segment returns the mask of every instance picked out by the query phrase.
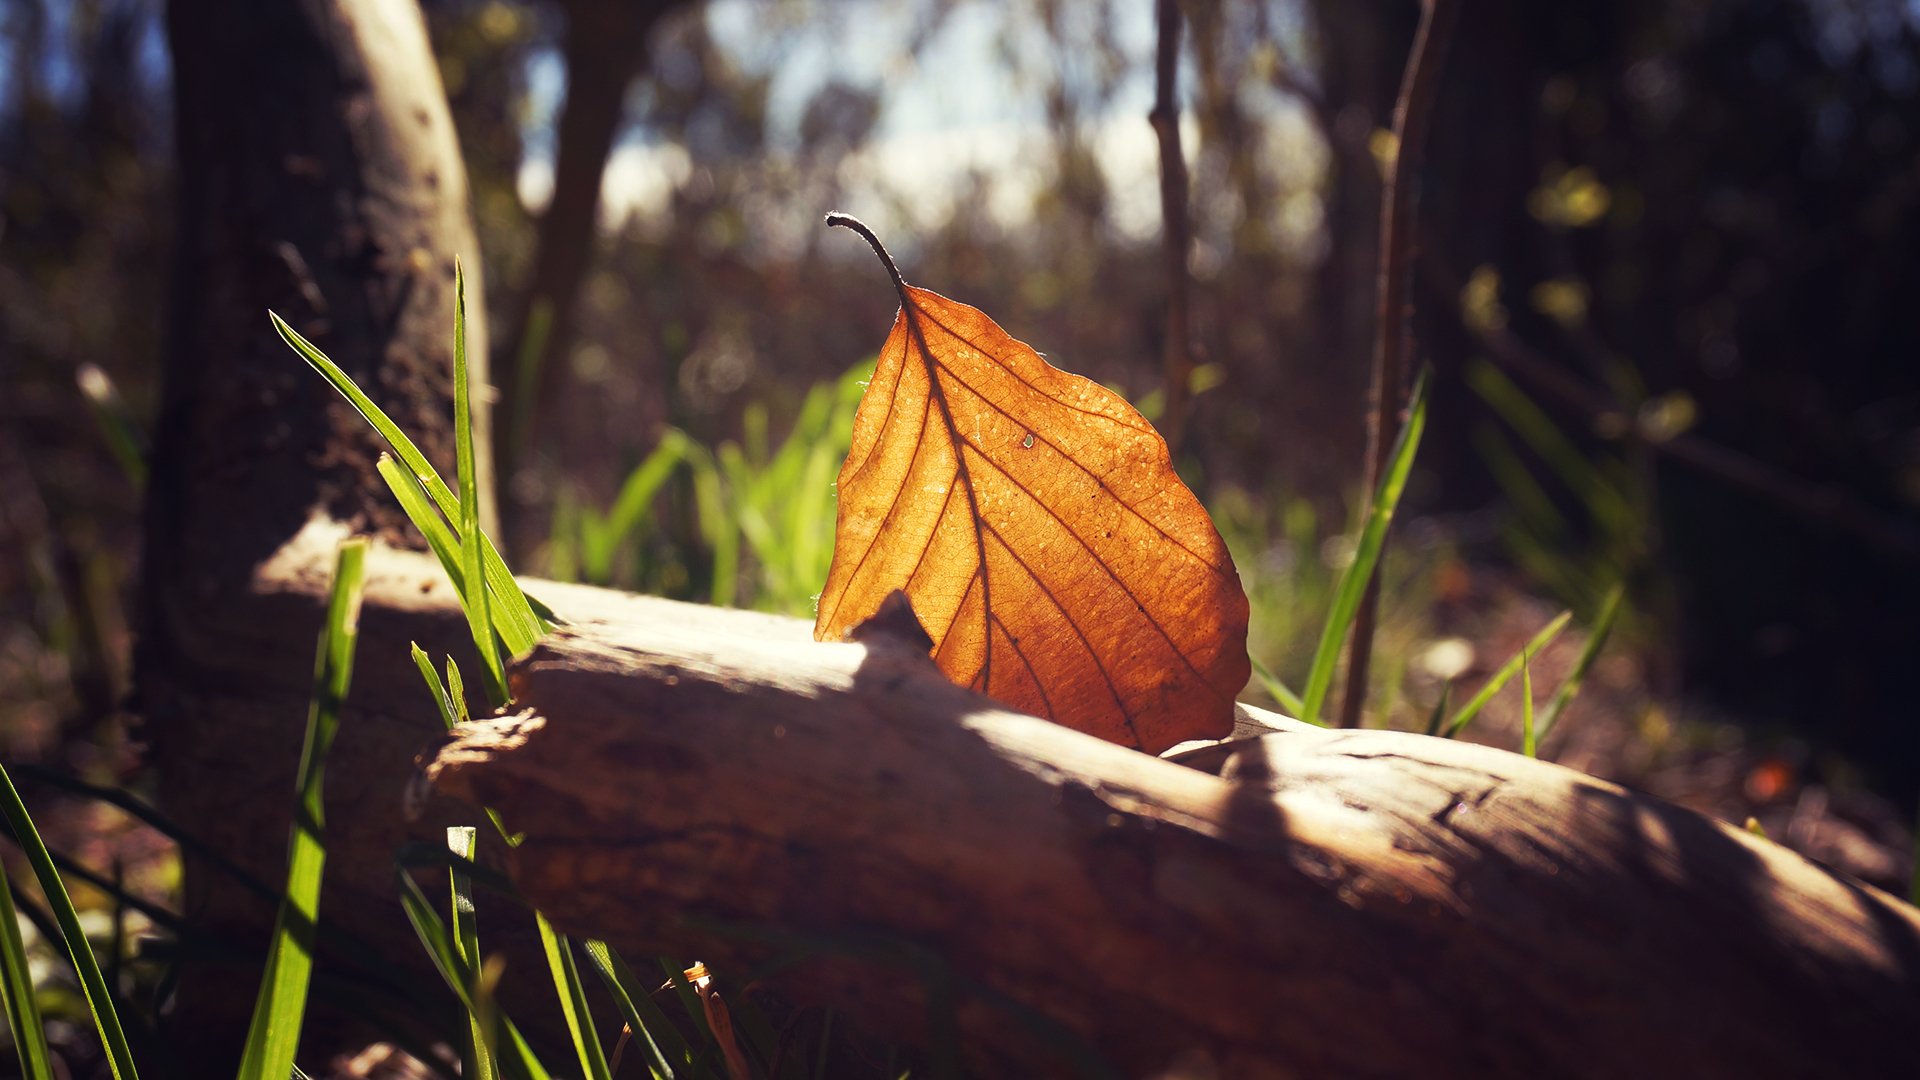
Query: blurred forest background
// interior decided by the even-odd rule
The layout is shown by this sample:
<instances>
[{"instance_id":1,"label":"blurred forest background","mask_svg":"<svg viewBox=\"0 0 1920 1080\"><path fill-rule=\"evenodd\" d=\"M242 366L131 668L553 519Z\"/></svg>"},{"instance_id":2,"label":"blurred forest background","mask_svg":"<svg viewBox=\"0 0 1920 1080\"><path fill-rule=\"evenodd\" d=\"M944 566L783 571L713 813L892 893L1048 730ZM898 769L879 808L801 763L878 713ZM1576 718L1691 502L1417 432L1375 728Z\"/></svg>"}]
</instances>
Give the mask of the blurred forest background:
<instances>
[{"instance_id":1,"label":"blurred forest background","mask_svg":"<svg viewBox=\"0 0 1920 1080\"><path fill-rule=\"evenodd\" d=\"M1420 726L1450 679L1469 691L1562 608L1586 624L1615 583L1626 583L1630 614L1546 755L1741 820L1882 884L1903 879L1920 773L1920 724L1907 666L1920 631L1920 190L1920 4L1910 0L1489 0L1466 5L1444 71L1420 194L1414 336L1438 377L1434 414L1392 553L1372 722ZM470 174L490 318L502 531L521 570L809 615L831 551L832 489L861 368L884 337L896 301L864 246L819 224L832 208L860 214L886 238L910 280L979 307L1053 359L1159 410L1167 285L1153 128L1155 24L1150 0L705 0L425 0L424 10ZM0 756L137 784L140 759L124 713L144 469L177 242L166 13L160 0L0 0ZM1191 191L1194 381L1177 460L1229 538L1254 601L1253 651L1287 678L1305 664L1359 500L1382 171L1397 150L1386 128L1419 8L1406 0L1189 3L1178 90ZM1571 632L1539 659L1535 684L1552 686L1578 649ZM1507 693L1477 733L1510 746L1518 706Z\"/></svg>"}]
</instances>

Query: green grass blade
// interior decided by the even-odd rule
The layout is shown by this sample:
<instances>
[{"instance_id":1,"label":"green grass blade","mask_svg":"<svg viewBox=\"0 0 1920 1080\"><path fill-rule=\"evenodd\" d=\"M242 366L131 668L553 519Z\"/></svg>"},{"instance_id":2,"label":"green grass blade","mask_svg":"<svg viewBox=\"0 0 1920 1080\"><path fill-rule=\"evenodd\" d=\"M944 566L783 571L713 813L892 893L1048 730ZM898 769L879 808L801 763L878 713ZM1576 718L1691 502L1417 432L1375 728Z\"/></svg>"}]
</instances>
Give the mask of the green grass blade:
<instances>
[{"instance_id":1,"label":"green grass blade","mask_svg":"<svg viewBox=\"0 0 1920 1080\"><path fill-rule=\"evenodd\" d=\"M1268 694L1290 715L1300 717L1304 710L1302 699L1262 662L1257 658L1250 656L1253 672Z\"/></svg>"},{"instance_id":2,"label":"green grass blade","mask_svg":"<svg viewBox=\"0 0 1920 1080\"><path fill-rule=\"evenodd\" d=\"M611 1080L611 1073L597 1035L583 985L573 958L569 939L555 931L544 915L535 911L537 925L558 996L584 1075L592 1080Z\"/></svg>"},{"instance_id":3,"label":"green grass blade","mask_svg":"<svg viewBox=\"0 0 1920 1080\"><path fill-rule=\"evenodd\" d=\"M465 555L459 532L447 524L430 502L419 480L389 455L381 454L376 467L405 513L426 539L466 610L467 582L476 579L464 566ZM508 642L519 632L508 604L502 603L497 592L489 589L487 609L488 617L501 642Z\"/></svg>"},{"instance_id":4,"label":"green grass blade","mask_svg":"<svg viewBox=\"0 0 1920 1080\"><path fill-rule=\"evenodd\" d=\"M1491 363L1482 361L1469 367L1466 383L1502 417L1581 500L1598 521L1623 524L1632 520L1632 512L1624 497L1535 402Z\"/></svg>"},{"instance_id":5,"label":"green grass blade","mask_svg":"<svg viewBox=\"0 0 1920 1080\"><path fill-rule=\"evenodd\" d=\"M299 767L296 804L290 838L287 880L239 1072L240 1080L284 1080L292 1066L306 1007L326 852L323 789L325 764L350 684L363 587L366 540L356 539L342 543L337 558L333 586L316 660L314 684Z\"/></svg>"},{"instance_id":6,"label":"green grass blade","mask_svg":"<svg viewBox=\"0 0 1920 1080\"><path fill-rule=\"evenodd\" d=\"M1540 723L1539 735L1542 740L1553 728L1579 691L1588 673L1603 649L1612 631L1624 599L1624 583L1614 586L1607 595L1585 643L1573 667L1555 695Z\"/></svg>"},{"instance_id":7,"label":"green grass blade","mask_svg":"<svg viewBox=\"0 0 1920 1080\"><path fill-rule=\"evenodd\" d=\"M589 959L610 993L645 1054L651 1075L662 1080L673 1080L676 1076L675 1061L684 1066L692 1059L689 1050L677 1027L673 1025L621 957L602 942L589 940L585 945Z\"/></svg>"},{"instance_id":8,"label":"green grass blade","mask_svg":"<svg viewBox=\"0 0 1920 1080\"><path fill-rule=\"evenodd\" d=\"M1533 695L1530 672L1530 658L1523 652L1522 673L1522 708L1523 712L1522 731L1522 753L1529 758L1537 758L1537 747L1534 717Z\"/></svg>"},{"instance_id":9,"label":"green grass blade","mask_svg":"<svg viewBox=\"0 0 1920 1080\"><path fill-rule=\"evenodd\" d=\"M378 458L376 467L405 513L427 541L459 592L464 592L464 574L460 560L460 541L458 533L443 519L428 497L418 478L391 456L384 453Z\"/></svg>"},{"instance_id":10,"label":"green grass blade","mask_svg":"<svg viewBox=\"0 0 1920 1080\"><path fill-rule=\"evenodd\" d=\"M128 1042L113 1005L109 991L68 894L54 864L10 778L0 766L0 808L39 881L74 966L97 1026L114 1080L133 1080L137 1075Z\"/></svg>"},{"instance_id":11,"label":"green grass blade","mask_svg":"<svg viewBox=\"0 0 1920 1080\"><path fill-rule=\"evenodd\" d=\"M477 478L465 333L466 318L463 271L455 259L454 410L457 479L459 486L459 533L461 538L462 606L482 662L483 688L494 707L502 707L508 702L503 663L495 638L489 613L489 590L484 571L483 535L480 531Z\"/></svg>"},{"instance_id":12,"label":"green grass blade","mask_svg":"<svg viewBox=\"0 0 1920 1080\"><path fill-rule=\"evenodd\" d=\"M1453 682L1449 678L1443 684L1441 693L1429 715L1425 731L1426 735L1433 736L1439 733L1449 707Z\"/></svg>"},{"instance_id":13,"label":"green grass blade","mask_svg":"<svg viewBox=\"0 0 1920 1080\"><path fill-rule=\"evenodd\" d=\"M456 722L466 722L471 720L463 679L457 663L449 655L446 666L447 686Z\"/></svg>"},{"instance_id":14,"label":"green grass blade","mask_svg":"<svg viewBox=\"0 0 1920 1080\"><path fill-rule=\"evenodd\" d=\"M452 938L458 955L472 970L478 970L481 962L474 900L469 876L457 866L450 870ZM486 1010L469 1011L470 1043L463 1061L462 1076L490 1080L497 1078L497 1068L490 1049L493 1037L486 1021L490 1015ZM477 841L477 830L468 825L447 828L448 848L465 860L473 860Z\"/></svg>"},{"instance_id":15,"label":"green grass blade","mask_svg":"<svg viewBox=\"0 0 1920 1080\"><path fill-rule=\"evenodd\" d=\"M710 602L718 606L731 606L738 596L740 526L728 509L720 473L711 456L702 451L689 456L688 461L692 471L696 505L702 530L713 554Z\"/></svg>"},{"instance_id":16,"label":"green grass blade","mask_svg":"<svg viewBox=\"0 0 1920 1080\"><path fill-rule=\"evenodd\" d=\"M589 533L583 532L580 559L582 572L589 581L603 584L610 581L614 554L632 536L651 507L659 491L685 458L685 448L682 440L663 438L651 453L628 476L603 522Z\"/></svg>"},{"instance_id":17,"label":"green grass blade","mask_svg":"<svg viewBox=\"0 0 1920 1080\"><path fill-rule=\"evenodd\" d=\"M1313 657L1299 717L1318 723L1321 709L1330 688L1342 645L1348 637L1367 584L1384 549L1386 535L1404 490L1425 426L1430 394L1430 374L1423 370L1411 393L1408 418L1396 439L1356 547L1354 558L1343 573Z\"/></svg>"},{"instance_id":18,"label":"green grass blade","mask_svg":"<svg viewBox=\"0 0 1920 1080\"><path fill-rule=\"evenodd\" d=\"M446 983L471 1014L480 1011L472 989L478 984L478 972L462 959L450 933L419 886L403 868L396 868L402 906L430 958ZM498 1032L490 1049L507 1074L531 1080L549 1080L550 1076L510 1018L501 1013L498 1017Z\"/></svg>"},{"instance_id":19,"label":"green grass blade","mask_svg":"<svg viewBox=\"0 0 1920 1080\"><path fill-rule=\"evenodd\" d=\"M54 1074L43 1022L39 1011L30 969L11 898L11 891L3 866L0 866L0 966L0 999L4 999L5 1010L20 1064L21 1076L30 1080L53 1080Z\"/></svg>"},{"instance_id":20,"label":"green grass blade","mask_svg":"<svg viewBox=\"0 0 1920 1080\"><path fill-rule=\"evenodd\" d=\"M410 642L412 659L426 684L446 728L451 729L455 722L454 707L446 689L435 669L428 654L415 642Z\"/></svg>"},{"instance_id":21,"label":"green grass blade","mask_svg":"<svg viewBox=\"0 0 1920 1080\"><path fill-rule=\"evenodd\" d=\"M1517 451L1490 423L1475 428L1472 441L1519 521L1538 535L1561 541L1571 530L1566 518L1527 468Z\"/></svg>"},{"instance_id":22,"label":"green grass blade","mask_svg":"<svg viewBox=\"0 0 1920 1080\"><path fill-rule=\"evenodd\" d=\"M839 462L844 459L844 451L824 442L814 445L808 457L799 488L790 495L792 511L788 544L791 552L791 578L782 600L804 599L820 587L830 566L833 516L832 484Z\"/></svg>"},{"instance_id":23,"label":"green grass blade","mask_svg":"<svg viewBox=\"0 0 1920 1080\"><path fill-rule=\"evenodd\" d=\"M1445 730L1445 737L1452 738L1458 735L1482 710L1489 701L1516 675L1520 673L1528 657L1539 653L1554 640L1571 620L1572 611L1564 611L1553 619L1495 673L1481 689L1452 717Z\"/></svg>"},{"instance_id":24,"label":"green grass blade","mask_svg":"<svg viewBox=\"0 0 1920 1080\"><path fill-rule=\"evenodd\" d=\"M342 394L386 441L411 475L419 479L434 505L448 522L459 521L460 503L416 445L355 383L338 365L273 312L269 313L272 323L285 342ZM492 542L481 536L487 584L507 612L509 630L501 635L510 652L516 655L532 647L546 629L533 607L534 602L522 592Z\"/></svg>"},{"instance_id":25,"label":"green grass blade","mask_svg":"<svg viewBox=\"0 0 1920 1080\"><path fill-rule=\"evenodd\" d=\"M118 808L174 842L183 852L198 858L257 897L271 903L278 903L280 893L251 874L204 840L173 822L164 815L123 790L91 784L57 771L29 764L19 764L15 771L38 782Z\"/></svg>"}]
</instances>

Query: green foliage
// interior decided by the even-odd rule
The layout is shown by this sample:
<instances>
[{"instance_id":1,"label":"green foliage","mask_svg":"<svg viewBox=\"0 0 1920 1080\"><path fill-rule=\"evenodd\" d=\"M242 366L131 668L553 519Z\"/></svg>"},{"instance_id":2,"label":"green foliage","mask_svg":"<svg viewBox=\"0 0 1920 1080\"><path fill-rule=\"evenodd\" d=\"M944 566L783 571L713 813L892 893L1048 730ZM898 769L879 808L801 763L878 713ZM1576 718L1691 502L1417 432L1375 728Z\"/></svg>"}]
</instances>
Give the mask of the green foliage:
<instances>
[{"instance_id":1,"label":"green foliage","mask_svg":"<svg viewBox=\"0 0 1920 1080\"><path fill-rule=\"evenodd\" d=\"M53 1067L30 968L11 898L11 889L4 867L0 864L0 999L4 1000L8 1023L20 1063L21 1075L29 1080L53 1080Z\"/></svg>"},{"instance_id":2,"label":"green foliage","mask_svg":"<svg viewBox=\"0 0 1920 1080\"><path fill-rule=\"evenodd\" d=\"M435 670L430 657L415 641L411 646L411 656L428 689L445 727L450 731L456 722L455 710L450 695Z\"/></svg>"},{"instance_id":3,"label":"green foliage","mask_svg":"<svg viewBox=\"0 0 1920 1080\"><path fill-rule=\"evenodd\" d=\"M581 1065L582 1074L595 1080L611 1080L611 1073L596 1033L591 1012L572 952L572 945L567 937L556 932L543 914L535 912L536 923L565 1019Z\"/></svg>"},{"instance_id":4,"label":"green foliage","mask_svg":"<svg viewBox=\"0 0 1920 1080\"><path fill-rule=\"evenodd\" d=\"M1522 661L1522 753L1529 758L1537 757L1537 746L1533 694L1531 678L1531 657L1523 652Z\"/></svg>"},{"instance_id":5,"label":"green foliage","mask_svg":"<svg viewBox=\"0 0 1920 1080\"><path fill-rule=\"evenodd\" d=\"M1500 537L1518 566L1567 605L1581 612L1599 611L1612 587L1632 570L1645 564L1648 524L1652 519L1651 494L1640 474L1619 456L1585 454L1530 396L1493 365L1481 359L1468 368L1467 383L1547 470L1556 490L1545 487L1501 429L1490 424L1477 428L1471 438L1512 509ZM1562 506L1578 512L1571 518Z\"/></svg>"},{"instance_id":6,"label":"green foliage","mask_svg":"<svg viewBox=\"0 0 1920 1080\"><path fill-rule=\"evenodd\" d=\"M850 443L852 418L873 364L857 365L834 382L817 384L807 393L784 440L772 449L770 411L762 402L749 403L742 416L743 437L708 450L677 429L667 429L652 452L631 471L605 513L579 505L571 495L558 499L547 553L548 569L556 577L792 614L808 617L831 562L835 521L833 482ZM676 495L689 505L692 531L675 534L669 514L656 506Z\"/></svg>"},{"instance_id":7,"label":"green foliage","mask_svg":"<svg viewBox=\"0 0 1920 1080\"><path fill-rule=\"evenodd\" d=\"M461 521L462 505L416 445L353 381L342 369L277 315L269 313L276 331L306 362L325 377L384 438L405 467L404 474L423 489L426 500L400 499L404 510L432 544L436 531L443 536L448 522ZM530 648L547 629L548 620L542 618L514 579L494 545L482 534L479 538L484 577L490 599L491 620L509 653L516 655ZM458 546L432 545L445 565ZM394 486L397 478L384 468L381 474Z\"/></svg>"},{"instance_id":8,"label":"green foliage","mask_svg":"<svg viewBox=\"0 0 1920 1080\"><path fill-rule=\"evenodd\" d=\"M1624 599L1624 585L1616 585L1607 595L1593 624L1589 627L1587 639L1574 665L1556 694L1540 724L1539 736L1543 739L1554 727L1579 691L1588 673L1610 637Z\"/></svg>"},{"instance_id":9,"label":"green foliage","mask_svg":"<svg viewBox=\"0 0 1920 1080\"><path fill-rule=\"evenodd\" d=\"M1354 558L1343 573L1321 633L1302 696L1301 717L1317 722L1334 674L1341 647L1349 635L1365 589L1384 548L1386 534L1404 489L1426 422L1431 379L1424 371L1416 382L1411 395L1407 419L1395 441L1357 545Z\"/></svg>"},{"instance_id":10,"label":"green foliage","mask_svg":"<svg viewBox=\"0 0 1920 1080\"><path fill-rule=\"evenodd\" d=\"M1307 671L1344 568L1352 557L1359 527L1338 531L1317 513L1309 501L1275 492L1259 498L1230 487L1214 495L1208 508L1242 576L1250 604L1249 652L1253 667L1252 691L1263 692L1282 713L1304 720L1299 682L1277 673ZM1385 558L1383 596L1371 675L1375 716L1388 715L1403 698L1407 670L1420 643L1430 635L1430 602L1438 570L1456 557L1448 546L1416 547L1401 545Z\"/></svg>"},{"instance_id":11,"label":"green foliage","mask_svg":"<svg viewBox=\"0 0 1920 1080\"><path fill-rule=\"evenodd\" d=\"M693 1055L678 1029L659 1007L625 962L603 942L589 941L584 944L588 957L626 1021L653 1077L671 1079L678 1075L675 1063L683 1070L693 1063Z\"/></svg>"},{"instance_id":12,"label":"green foliage","mask_svg":"<svg viewBox=\"0 0 1920 1080\"><path fill-rule=\"evenodd\" d=\"M74 906L49 853L4 767L0 767L0 816L4 816L41 885L82 988L106 1053L114 1080L135 1080L137 1073L130 1048L108 988Z\"/></svg>"},{"instance_id":13,"label":"green foliage","mask_svg":"<svg viewBox=\"0 0 1920 1080\"><path fill-rule=\"evenodd\" d=\"M491 1010L482 1004L476 992L481 985L478 967L465 959L445 923L441 921L419 886L403 867L398 867L397 877L403 909L435 966L448 986L472 1016L487 1016ZM497 1025L487 1049L508 1075L526 1080L546 1080L549 1074L513 1022L503 1013L496 1013ZM482 1036L487 1034L482 1024Z\"/></svg>"},{"instance_id":14,"label":"green foliage","mask_svg":"<svg viewBox=\"0 0 1920 1080\"><path fill-rule=\"evenodd\" d=\"M479 528L479 502L466 345L466 312L463 270L456 259L455 270L454 387L454 423L459 494L458 520L462 577L461 604L482 662L481 667L488 700L498 708L508 702L502 656L489 619L490 589L485 579L483 546L490 547Z\"/></svg>"},{"instance_id":15,"label":"green foliage","mask_svg":"<svg viewBox=\"0 0 1920 1080\"><path fill-rule=\"evenodd\" d=\"M1571 621L1572 613L1568 611L1559 614L1544 627L1517 653L1504 664L1461 709L1454 714L1442 733L1447 738L1455 738L1472 722L1499 691L1517 674L1522 672L1531 656L1536 655L1554 640Z\"/></svg>"},{"instance_id":16,"label":"green foliage","mask_svg":"<svg viewBox=\"0 0 1920 1080\"><path fill-rule=\"evenodd\" d=\"M1297 717L1305 711L1300 696L1288 686L1263 662L1256 657L1250 657L1254 676L1274 700L1288 713Z\"/></svg>"},{"instance_id":17,"label":"green foliage","mask_svg":"<svg viewBox=\"0 0 1920 1080\"><path fill-rule=\"evenodd\" d=\"M470 967L477 969L481 963L475 907L470 878L459 866L450 869L452 938L458 957ZM469 1012L469 1043L464 1049L462 1075L480 1080L495 1080L497 1069L490 1048L496 1030L489 997L476 988L476 1008ZM463 859L470 860L474 857L478 831L469 825L447 828L447 841L450 850ZM416 657L422 655L416 647Z\"/></svg>"},{"instance_id":18,"label":"green foliage","mask_svg":"<svg viewBox=\"0 0 1920 1080\"><path fill-rule=\"evenodd\" d=\"M340 545L332 591L318 651L314 684L298 775L296 803L290 841L287 879L239 1073L241 1080L279 1080L289 1074L299 1039L311 975L322 877L326 857L323 790L325 761L338 726L339 714L350 685L364 575L366 541L355 539Z\"/></svg>"}]
</instances>

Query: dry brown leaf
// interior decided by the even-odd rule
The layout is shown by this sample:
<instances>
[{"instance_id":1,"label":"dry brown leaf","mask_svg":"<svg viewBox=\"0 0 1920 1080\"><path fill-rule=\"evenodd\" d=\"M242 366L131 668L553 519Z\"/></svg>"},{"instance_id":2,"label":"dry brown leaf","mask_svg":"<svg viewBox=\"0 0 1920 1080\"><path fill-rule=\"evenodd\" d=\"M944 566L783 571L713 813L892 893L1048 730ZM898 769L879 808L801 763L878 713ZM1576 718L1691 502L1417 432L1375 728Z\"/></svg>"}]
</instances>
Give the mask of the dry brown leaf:
<instances>
[{"instance_id":1,"label":"dry brown leaf","mask_svg":"<svg viewBox=\"0 0 1920 1080\"><path fill-rule=\"evenodd\" d=\"M870 242L892 276L903 303L855 417L851 449L839 476L835 557L819 603L815 638L836 641L873 614L892 590L904 590L933 643L933 657L950 678L1019 709L1153 754L1186 739L1223 737L1232 730L1233 699L1248 679L1247 600L1225 546L1197 498L1177 479L1163 438L1122 397L1087 379L1055 368L976 309L905 283L875 236L855 219L832 214L827 223L853 228Z\"/></svg>"}]
</instances>

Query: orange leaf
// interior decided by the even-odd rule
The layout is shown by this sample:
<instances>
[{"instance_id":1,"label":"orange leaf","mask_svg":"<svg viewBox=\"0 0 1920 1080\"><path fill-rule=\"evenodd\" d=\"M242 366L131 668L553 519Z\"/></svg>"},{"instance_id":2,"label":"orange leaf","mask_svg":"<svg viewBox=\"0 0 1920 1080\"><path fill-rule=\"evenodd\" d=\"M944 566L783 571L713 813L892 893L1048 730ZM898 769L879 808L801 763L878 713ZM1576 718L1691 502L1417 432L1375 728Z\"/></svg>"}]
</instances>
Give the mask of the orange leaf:
<instances>
[{"instance_id":1,"label":"orange leaf","mask_svg":"<svg viewBox=\"0 0 1920 1080\"><path fill-rule=\"evenodd\" d=\"M1121 397L1082 377L1056 369L978 310L905 283L875 236L855 219L831 214L827 223L856 229L875 248L893 278L903 303L855 417L852 444L838 480L838 515L833 563L819 603L815 638L836 641L877 611L890 591L904 590L933 642L933 657L950 678L1016 708L1153 754L1185 739L1223 737L1231 730L1234 698L1250 675L1245 643L1249 605L1225 546L1198 500L1177 478L1162 436Z\"/></svg>"}]
</instances>

